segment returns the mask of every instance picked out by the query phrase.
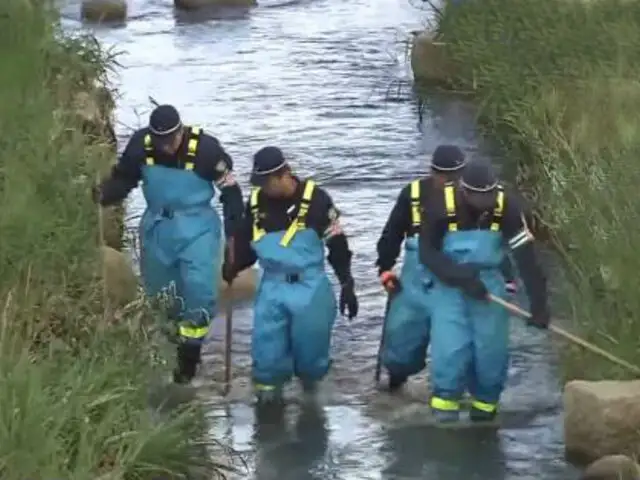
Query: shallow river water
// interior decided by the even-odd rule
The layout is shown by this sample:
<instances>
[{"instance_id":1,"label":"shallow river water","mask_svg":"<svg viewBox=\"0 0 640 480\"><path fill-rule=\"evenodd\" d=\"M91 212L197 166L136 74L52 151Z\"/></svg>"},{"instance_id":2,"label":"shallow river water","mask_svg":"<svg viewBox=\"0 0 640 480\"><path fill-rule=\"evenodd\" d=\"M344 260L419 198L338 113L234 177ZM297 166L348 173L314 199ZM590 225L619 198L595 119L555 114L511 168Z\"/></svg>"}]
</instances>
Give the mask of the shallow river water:
<instances>
[{"instance_id":1,"label":"shallow river water","mask_svg":"<svg viewBox=\"0 0 640 480\"><path fill-rule=\"evenodd\" d=\"M518 320L513 320L512 355L509 384L504 396L501 430L469 428L454 430L438 430L428 423L425 377L412 380L405 393L395 398L374 389L373 376L385 298L376 287L375 243L400 187L425 171L427 157L440 142L458 142L471 156L484 154L474 131L472 108L460 100L436 97L429 102L422 125L408 87L397 90L398 80L407 83L410 79L402 42L425 22L425 13L411 6L407 0L266 0L254 11L215 18L182 18L174 14L171 0L134 0L126 27L96 29L97 38L123 52L120 58L118 132L122 143L132 128L143 125L150 110L149 96L177 106L187 123L199 124L215 134L231 154L245 188L252 153L265 144L277 144L291 155L294 168L303 175L311 174L328 189L342 211L354 254L354 272L361 295L361 315L351 323L339 318L333 344L334 369L319 393L315 407L295 400L301 396L293 389L284 424L256 427L248 381L251 310L247 305L234 311L234 386L226 401L220 394L223 325L208 348L206 366L200 377L201 395L210 402L213 435L244 454L251 472L237 478L294 480L317 479L353 480L398 479L572 479L578 474L563 461L561 398L548 336L525 329ZM69 28L78 28L78 4L68 4L62 9ZM139 191L135 191L128 204L132 219L145 207Z\"/></svg>"}]
</instances>

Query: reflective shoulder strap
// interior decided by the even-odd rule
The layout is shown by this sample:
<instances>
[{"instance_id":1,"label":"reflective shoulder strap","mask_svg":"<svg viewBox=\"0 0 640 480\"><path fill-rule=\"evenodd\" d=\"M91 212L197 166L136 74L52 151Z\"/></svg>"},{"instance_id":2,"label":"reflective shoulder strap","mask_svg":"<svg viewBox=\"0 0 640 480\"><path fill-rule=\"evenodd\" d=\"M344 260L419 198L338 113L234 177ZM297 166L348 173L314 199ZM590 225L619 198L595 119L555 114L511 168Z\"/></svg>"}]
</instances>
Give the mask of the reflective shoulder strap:
<instances>
[{"instance_id":1,"label":"reflective shoulder strap","mask_svg":"<svg viewBox=\"0 0 640 480\"><path fill-rule=\"evenodd\" d=\"M154 165L155 163L153 156L153 151L152 142L150 134L146 134L144 138L144 147L146 154L146 156L145 161L147 165Z\"/></svg>"},{"instance_id":2,"label":"reflective shoulder strap","mask_svg":"<svg viewBox=\"0 0 640 480\"><path fill-rule=\"evenodd\" d=\"M196 155L201 132L202 131L200 127L194 126L190 128L190 136L187 147L187 155L188 159L185 163L185 170L194 170L194 163L193 161Z\"/></svg>"},{"instance_id":3,"label":"reflective shoulder strap","mask_svg":"<svg viewBox=\"0 0 640 480\"><path fill-rule=\"evenodd\" d=\"M258 241L261 237L265 235L265 231L259 226L259 197L260 187L252 189L250 197L250 204L251 212L253 219L253 226L252 241Z\"/></svg>"},{"instance_id":4,"label":"reflective shoulder strap","mask_svg":"<svg viewBox=\"0 0 640 480\"><path fill-rule=\"evenodd\" d=\"M283 246L288 246L290 242L295 235L297 231L304 229L306 226L306 218L316 185L314 181L310 180L307 180L305 186L299 208L298 213L296 217L287 230L280 243Z\"/></svg>"},{"instance_id":5,"label":"reflective shoulder strap","mask_svg":"<svg viewBox=\"0 0 640 480\"><path fill-rule=\"evenodd\" d=\"M497 194L496 205L493 215L493 220L490 229L493 231L499 231L501 227L501 221L503 216L504 208L504 189L500 186Z\"/></svg>"},{"instance_id":6,"label":"reflective shoulder strap","mask_svg":"<svg viewBox=\"0 0 640 480\"><path fill-rule=\"evenodd\" d=\"M411 209L412 227L419 227L421 222L420 203L420 180L416 180L411 183L410 190L411 205Z\"/></svg>"},{"instance_id":7,"label":"reflective shoulder strap","mask_svg":"<svg viewBox=\"0 0 640 480\"><path fill-rule=\"evenodd\" d=\"M448 219L448 231L457 231L458 229L457 221L456 216L455 193L455 188L453 184L446 184L444 187L444 192L445 208Z\"/></svg>"}]
</instances>

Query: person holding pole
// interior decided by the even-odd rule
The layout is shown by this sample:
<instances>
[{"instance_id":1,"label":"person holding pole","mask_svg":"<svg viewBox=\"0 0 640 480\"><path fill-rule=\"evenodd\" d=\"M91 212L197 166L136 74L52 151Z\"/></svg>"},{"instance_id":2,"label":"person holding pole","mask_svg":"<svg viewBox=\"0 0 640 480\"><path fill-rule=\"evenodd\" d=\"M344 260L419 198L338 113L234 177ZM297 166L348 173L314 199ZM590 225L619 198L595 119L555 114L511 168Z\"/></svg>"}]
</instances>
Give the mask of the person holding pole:
<instances>
[{"instance_id":1,"label":"person holding pole","mask_svg":"<svg viewBox=\"0 0 640 480\"><path fill-rule=\"evenodd\" d=\"M460 401L466 390L472 397L470 415L471 421L490 421L494 419L507 376L509 332L509 312L489 296L504 298L506 294L505 282L500 267L508 250L513 253L531 305L532 314L526 323L546 330L550 321L546 279L538 260L527 214L516 195L507 193L498 181L491 165L483 160L467 163L458 184L446 184L440 195L434 195L425 208L419 243L420 261L435 277L431 301L431 376L432 388L431 409L436 419L445 422L458 421Z\"/></svg>"},{"instance_id":2,"label":"person holding pole","mask_svg":"<svg viewBox=\"0 0 640 480\"><path fill-rule=\"evenodd\" d=\"M419 261L418 240L423 214L423 203L428 202L431 195L436 195L439 199L446 184L457 182L466 164L464 152L456 145L440 145L435 149L430 162L430 175L413 181L402 189L385 225L377 244L379 277L389 296L384 323L379 360L387 370L389 375L388 389L392 392L401 388L410 376L424 370L430 333L431 292L434 283L433 274ZM510 258L505 255L501 268L510 291L516 287ZM393 271L403 243L405 253L401 273L399 278ZM377 368L376 377L380 374Z\"/></svg>"},{"instance_id":3,"label":"person holding pole","mask_svg":"<svg viewBox=\"0 0 640 480\"><path fill-rule=\"evenodd\" d=\"M110 175L93 189L94 200L105 206L120 203L142 180L142 189L147 205L140 222L141 260L140 265L145 292L150 298L166 292L174 302L169 315L174 322L178 341L177 364L173 377L176 383L189 383L196 373L197 366L201 360L201 348L216 310L222 246L222 223L211 202L219 189L223 210L225 235L230 238L243 213L243 202L241 190L234 177L232 160L216 138L204 132L199 127L183 125L177 110L172 105L158 105L151 114L148 126L134 132ZM236 274L223 270L223 279L230 284Z\"/></svg>"}]
</instances>

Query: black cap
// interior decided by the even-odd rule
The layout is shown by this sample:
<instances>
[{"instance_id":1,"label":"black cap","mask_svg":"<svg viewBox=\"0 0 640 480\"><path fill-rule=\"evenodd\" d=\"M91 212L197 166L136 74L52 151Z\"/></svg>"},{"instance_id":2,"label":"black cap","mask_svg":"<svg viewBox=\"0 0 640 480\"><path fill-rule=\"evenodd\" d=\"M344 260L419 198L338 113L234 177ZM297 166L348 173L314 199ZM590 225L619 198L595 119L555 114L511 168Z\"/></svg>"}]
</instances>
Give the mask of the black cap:
<instances>
[{"instance_id":1,"label":"black cap","mask_svg":"<svg viewBox=\"0 0 640 480\"><path fill-rule=\"evenodd\" d=\"M487 192L495 189L498 185L498 179L495 170L490 162L483 160L475 160L467 164L467 165L462 174L461 179L461 183L463 187L469 190L479 192Z\"/></svg>"},{"instance_id":2,"label":"black cap","mask_svg":"<svg viewBox=\"0 0 640 480\"><path fill-rule=\"evenodd\" d=\"M432 156L431 165L431 169L438 172L444 173L457 171L461 169L465 166L465 156L462 150L458 147L454 145L441 145L437 147Z\"/></svg>"},{"instance_id":3,"label":"black cap","mask_svg":"<svg viewBox=\"0 0 640 480\"><path fill-rule=\"evenodd\" d=\"M283 153L279 148L272 146L267 146L255 153L253 159L253 168L251 176L251 184L258 186L263 185L268 176L279 171L285 167L287 163Z\"/></svg>"},{"instance_id":4,"label":"black cap","mask_svg":"<svg viewBox=\"0 0 640 480\"><path fill-rule=\"evenodd\" d=\"M160 145L169 142L174 138L174 134L179 131L182 124L179 114L175 107L168 105L159 105L151 113L149 121L149 130L152 140L155 145Z\"/></svg>"}]
</instances>

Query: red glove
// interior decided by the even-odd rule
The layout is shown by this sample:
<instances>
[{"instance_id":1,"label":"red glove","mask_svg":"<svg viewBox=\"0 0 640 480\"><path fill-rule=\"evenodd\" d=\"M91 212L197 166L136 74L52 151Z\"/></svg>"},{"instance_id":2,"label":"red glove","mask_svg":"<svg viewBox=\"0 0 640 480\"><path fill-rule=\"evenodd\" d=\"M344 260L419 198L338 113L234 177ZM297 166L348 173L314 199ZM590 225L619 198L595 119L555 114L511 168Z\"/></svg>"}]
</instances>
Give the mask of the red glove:
<instances>
[{"instance_id":1,"label":"red glove","mask_svg":"<svg viewBox=\"0 0 640 480\"><path fill-rule=\"evenodd\" d=\"M394 272L390 271L385 271L380 274L380 281L382 285L389 294L396 293L400 290L401 286L398 278Z\"/></svg>"}]
</instances>

